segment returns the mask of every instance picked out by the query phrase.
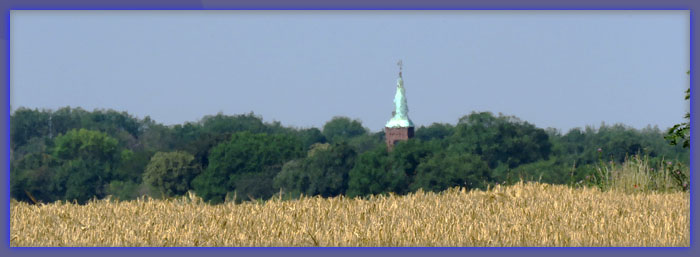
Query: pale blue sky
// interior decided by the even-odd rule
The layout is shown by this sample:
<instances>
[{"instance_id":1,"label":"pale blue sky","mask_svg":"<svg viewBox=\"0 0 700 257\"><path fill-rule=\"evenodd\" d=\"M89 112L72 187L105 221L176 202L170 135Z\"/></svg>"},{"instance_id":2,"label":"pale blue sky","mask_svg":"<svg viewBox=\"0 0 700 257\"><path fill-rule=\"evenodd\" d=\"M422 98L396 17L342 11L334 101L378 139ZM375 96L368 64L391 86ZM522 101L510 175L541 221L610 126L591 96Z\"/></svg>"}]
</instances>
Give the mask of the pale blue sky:
<instances>
[{"instance_id":1,"label":"pale blue sky","mask_svg":"<svg viewBox=\"0 0 700 257\"><path fill-rule=\"evenodd\" d=\"M690 81L685 72L689 69L689 11L12 11L10 23L11 64L11 106L37 108L81 107L85 109L108 108L128 112L140 118L147 116L167 125L199 120L204 115L256 112L266 121L276 120L287 126L320 127L334 116L341 115L360 119L371 131L380 131L392 114L398 59L403 59L405 84L410 116L417 126L440 122L455 123L462 116L474 111L488 111L516 116L541 128L554 127L565 132L574 127L620 123L640 128L650 125L664 129L680 122L688 106L682 99Z\"/></svg>"}]
</instances>

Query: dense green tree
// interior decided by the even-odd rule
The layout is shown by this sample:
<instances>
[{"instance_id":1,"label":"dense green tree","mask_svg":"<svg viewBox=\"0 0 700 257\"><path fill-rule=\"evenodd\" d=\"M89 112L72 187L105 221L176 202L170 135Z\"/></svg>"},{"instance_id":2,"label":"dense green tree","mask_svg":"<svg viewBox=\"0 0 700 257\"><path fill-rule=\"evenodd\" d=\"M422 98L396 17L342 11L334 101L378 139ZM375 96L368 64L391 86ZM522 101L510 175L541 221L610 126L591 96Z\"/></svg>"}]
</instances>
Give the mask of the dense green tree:
<instances>
[{"instance_id":1,"label":"dense green tree","mask_svg":"<svg viewBox=\"0 0 700 257\"><path fill-rule=\"evenodd\" d=\"M482 112L463 116L457 125L438 123L416 129L416 138L398 143L392 152L387 152L384 143L384 132L368 133L359 120L337 117L326 123L323 129L311 128L300 129L282 126L281 122L263 123L261 117L252 114L207 116L196 122L167 126L155 122L148 117L139 120L124 112L109 110L86 111L80 108L63 107L55 111L21 108L12 113L10 119L10 194L14 199L30 202L49 202L57 200L75 200L81 202L110 195L123 199L130 199L143 194L162 195L143 183L144 173L149 162L156 152L182 151L194 157L190 164L202 167L202 171L190 185L205 199L220 203L227 196L237 195L239 200L254 199L267 199L284 188L287 195L301 194L330 196L344 193L354 196L392 192L400 194L425 186L428 191L467 182L514 183L521 179L553 183L577 183L595 174L601 162L623 162L627 156L638 154L649 155L649 164L654 167L668 161L686 163L690 160L689 150L680 144L672 146L664 139L665 131L650 126L640 130L619 124L580 128L561 133L555 129L544 130L512 117ZM479 180L470 175L460 177L458 161L475 161L477 156L486 162L492 170ZM435 173L435 167L444 167L449 170Z\"/></svg>"},{"instance_id":2,"label":"dense green tree","mask_svg":"<svg viewBox=\"0 0 700 257\"><path fill-rule=\"evenodd\" d=\"M194 177L200 173L200 168L198 164L194 162L194 157L190 153L175 151L177 152L159 152L154 155L149 162L143 175L143 182L155 188L164 196L169 197L182 195L190 189L190 183Z\"/></svg>"},{"instance_id":3,"label":"dense green tree","mask_svg":"<svg viewBox=\"0 0 700 257\"><path fill-rule=\"evenodd\" d=\"M235 182L235 195L239 198L235 199L238 201L245 200L257 200L268 199L278 192L273 185L273 179L280 171L283 165L268 165L270 166L265 166L261 172L246 173L239 176Z\"/></svg>"},{"instance_id":4,"label":"dense green tree","mask_svg":"<svg viewBox=\"0 0 700 257\"><path fill-rule=\"evenodd\" d=\"M394 192L400 194L405 193L409 191L409 187L417 173L417 168L419 164L423 162L441 149L441 146L435 142L425 141L418 139L409 139L411 140L402 141L397 144L389 155L389 162L391 173L405 174L405 179L400 180L401 183L397 184Z\"/></svg>"},{"instance_id":5,"label":"dense green tree","mask_svg":"<svg viewBox=\"0 0 700 257\"><path fill-rule=\"evenodd\" d=\"M437 140L441 140L450 137L454 132L454 126L450 124L442 123L434 123L427 127L422 126L415 131L415 137L424 141Z\"/></svg>"},{"instance_id":6,"label":"dense green tree","mask_svg":"<svg viewBox=\"0 0 700 257\"><path fill-rule=\"evenodd\" d=\"M470 189L484 189L491 178L489 176L490 170L487 164L478 156L468 153L448 152L444 151L435 154L425 161L418 165L414 183L411 184L411 190L415 191L420 188L424 190L437 192L452 187L458 186Z\"/></svg>"},{"instance_id":7,"label":"dense green tree","mask_svg":"<svg viewBox=\"0 0 700 257\"><path fill-rule=\"evenodd\" d=\"M267 166L280 165L292 159L299 158L304 154L302 145L297 139L288 135L278 134L269 135L264 133L256 134L249 132L239 132L231 135L229 140L212 148L209 155L209 165L202 173L193 180L192 184L197 194L205 200L213 203L222 202L228 192L235 192L237 180L251 173L262 172Z\"/></svg>"},{"instance_id":8,"label":"dense green tree","mask_svg":"<svg viewBox=\"0 0 700 257\"><path fill-rule=\"evenodd\" d=\"M139 129L140 133L137 142L138 147L132 147L135 149L146 151L167 151L176 148L175 135L174 129L155 122L147 115L142 122Z\"/></svg>"},{"instance_id":9,"label":"dense green tree","mask_svg":"<svg viewBox=\"0 0 700 257\"><path fill-rule=\"evenodd\" d=\"M310 195L320 195L324 197L328 197L345 194L348 184L348 175L355 162L356 153L349 145L342 143L340 144L334 144L325 149L315 151L304 159L296 160L287 163L282 167L282 171L275 177L274 182L275 187L288 194L294 196L301 194Z\"/></svg>"},{"instance_id":10,"label":"dense green tree","mask_svg":"<svg viewBox=\"0 0 700 257\"><path fill-rule=\"evenodd\" d=\"M228 133L247 131L253 133L259 133L268 132L268 128L263 122L261 117L254 115L252 112L248 114L236 115L231 116L220 113L214 116L206 116L200 121L203 131L215 134Z\"/></svg>"},{"instance_id":11,"label":"dense green tree","mask_svg":"<svg viewBox=\"0 0 700 257\"><path fill-rule=\"evenodd\" d=\"M101 110L97 109L88 114L86 118L81 119L83 129L84 127L92 130L97 130L114 136L123 131L135 139L139 135L140 121L132 116L125 112L118 112L114 110Z\"/></svg>"},{"instance_id":12,"label":"dense green tree","mask_svg":"<svg viewBox=\"0 0 700 257\"><path fill-rule=\"evenodd\" d=\"M109 181L109 166L105 162L101 162L95 159L88 159L78 158L65 161L57 170L54 185L56 192L63 200L76 201L81 205L94 197L99 199L107 195L105 186Z\"/></svg>"},{"instance_id":13,"label":"dense green tree","mask_svg":"<svg viewBox=\"0 0 700 257\"><path fill-rule=\"evenodd\" d=\"M124 158L128 160L131 151L122 151L118 146L118 141L102 132L84 129L74 129L54 138L54 144L53 155L59 160L60 165L57 169L54 181L55 192L61 199L83 203L93 197L100 198L106 196L106 186L115 176L115 169Z\"/></svg>"},{"instance_id":14,"label":"dense green tree","mask_svg":"<svg viewBox=\"0 0 700 257\"><path fill-rule=\"evenodd\" d=\"M318 143L325 143L327 142L326 138L321 132L318 128L308 128L306 129L301 129L296 132L296 134L300 141L304 147L305 151L309 149L311 145Z\"/></svg>"},{"instance_id":15,"label":"dense green tree","mask_svg":"<svg viewBox=\"0 0 700 257\"><path fill-rule=\"evenodd\" d=\"M145 170L148 163L153 154L152 152L146 151L139 151L135 152L127 149L125 149L120 152L118 162L113 162L112 165L115 169L112 169L112 174L111 178L115 180L128 181L138 184L142 182L142 175Z\"/></svg>"},{"instance_id":16,"label":"dense green tree","mask_svg":"<svg viewBox=\"0 0 700 257\"><path fill-rule=\"evenodd\" d=\"M54 139L53 155L59 160L60 164L57 168L54 183L55 192L61 199L83 203L93 197L101 198L107 195L110 183L114 180L125 180L134 184L140 174L127 170L135 160L133 152L119 147L119 142L105 133L99 131L83 129L72 129Z\"/></svg>"},{"instance_id":17,"label":"dense green tree","mask_svg":"<svg viewBox=\"0 0 700 257\"><path fill-rule=\"evenodd\" d=\"M348 194L350 196L357 196L393 192L399 194L403 194L409 192L409 187L416 175L417 168L420 163L431 157L433 153L439 151L442 147L440 142L423 141L419 139L412 139L400 142L396 145L391 153L387 153L386 145L382 144L377 144L373 150L360 154L356 162L355 167L351 170L350 175Z\"/></svg>"},{"instance_id":18,"label":"dense green tree","mask_svg":"<svg viewBox=\"0 0 700 257\"><path fill-rule=\"evenodd\" d=\"M188 145L197 140L202 133L203 130L201 125L197 123L189 122L185 122L187 123L174 125L172 128L173 132L173 148L179 150L184 150L186 145Z\"/></svg>"},{"instance_id":19,"label":"dense green tree","mask_svg":"<svg viewBox=\"0 0 700 257\"><path fill-rule=\"evenodd\" d=\"M49 154L41 152L36 152L25 155L21 158L10 163L10 193L11 197L17 200L31 203L35 201L42 202L50 202L58 199L52 187L54 183L55 170L59 165L59 161Z\"/></svg>"},{"instance_id":20,"label":"dense green tree","mask_svg":"<svg viewBox=\"0 0 700 257\"><path fill-rule=\"evenodd\" d=\"M579 165L592 164L602 161L606 161L623 162L627 156L638 154L648 155L653 158L680 159L685 160L688 152L684 151L681 146L667 146L659 129L649 127L639 130L621 124L617 124L610 126L602 123L599 128L587 127L583 130L577 128L571 130L560 138L553 138L552 142L556 144L555 148L559 151L557 154L560 160L569 162L572 166L574 161Z\"/></svg>"},{"instance_id":21,"label":"dense green tree","mask_svg":"<svg viewBox=\"0 0 700 257\"><path fill-rule=\"evenodd\" d=\"M554 157L547 160L542 160L535 162L521 165L513 169L513 179L528 181L536 181L544 183L557 184L566 184L570 183L570 174L572 167L563 162L556 157ZM507 178L496 178L496 181L506 182Z\"/></svg>"},{"instance_id":22,"label":"dense green tree","mask_svg":"<svg viewBox=\"0 0 700 257\"><path fill-rule=\"evenodd\" d=\"M94 159L100 161L111 161L115 160L118 148L118 141L104 133L97 131L82 129L76 130L74 129L69 131L65 135L60 135L55 138L55 144L54 155L59 158L66 160L76 159L80 158L85 159Z\"/></svg>"},{"instance_id":23,"label":"dense green tree","mask_svg":"<svg viewBox=\"0 0 700 257\"><path fill-rule=\"evenodd\" d=\"M350 139L347 142L358 154L375 148L379 145L386 145L383 139L375 134L362 134L364 135L357 136Z\"/></svg>"},{"instance_id":24,"label":"dense green tree","mask_svg":"<svg viewBox=\"0 0 700 257\"><path fill-rule=\"evenodd\" d=\"M305 194L311 183L311 178L306 170L308 165L306 160L302 158L303 159L290 160L283 165L280 172L273 178L273 185L275 189L279 189L282 194L292 197L297 197L303 194Z\"/></svg>"},{"instance_id":25,"label":"dense green tree","mask_svg":"<svg viewBox=\"0 0 700 257\"><path fill-rule=\"evenodd\" d=\"M203 169L207 168L209 164L209 157L211 149L215 146L223 142L228 141L231 137L231 133L225 133L217 134L206 132L200 134L197 140L192 141L184 147L184 150L194 155L196 161L200 164Z\"/></svg>"},{"instance_id":26,"label":"dense green tree","mask_svg":"<svg viewBox=\"0 0 700 257\"><path fill-rule=\"evenodd\" d=\"M293 134L297 132L298 131L292 128L283 126L280 121L274 121L272 122L266 122L264 131L271 134Z\"/></svg>"},{"instance_id":27,"label":"dense green tree","mask_svg":"<svg viewBox=\"0 0 700 257\"><path fill-rule=\"evenodd\" d=\"M49 130L48 121L49 113L20 107L10 116L10 143L11 149L15 150L20 146L24 145L31 139L35 137L41 137L49 134Z\"/></svg>"},{"instance_id":28,"label":"dense green tree","mask_svg":"<svg viewBox=\"0 0 700 257\"><path fill-rule=\"evenodd\" d=\"M489 112L474 113L460 119L454 133L450 138L451 143L450 147L452 151L472 153L483 157L490 167L495 167L501 162L512 168L522 164L533 162L542 159L547 159L551 151L551 144L545 131L511 116L503 116L495 117Z\"/></svg>"},{"instance_id":29,"label":"dense green tree","mask_svg":"<svg viewBox=\"0 0 700 257\"><path fill-rule=\"evenodd\" d=\"M562 150L561 148L563 154L572 155L578 155L584 152L584 150L587 144L587 138L583 131L579 128L575 128L570 130L567 134L563 135L559 141L561 142Z\"/></svg>"},{"instance_id":30,"label":"dense green tree","mask_svg":"<svg viewBox=\"0 0 700 257\"><path fill-rule=\"evenodd\" d=\"M49 138L45 137L32 137L29 141L21 145L18 145L17 149L13 150L10 157L11 162L20 159L28 154L37 153L44 153L48 151L52 147L53 143Z\"/></svg>"},{"instance_id":31,"label":"dense green tree","mask_svg":"<svg viewBox=\"0 0 700 257\"><path fill-rule=\"evenodd\" d=\"M52 135L63 134L72 129L77 129L82 128L91 129L88 127L84 127L82 120L87 119L90 113L80 108L62 107L64 108L60 108L51 114L51 123Z\"/></svg>"},{"instance_id":32,"label":"dense green tree","mask_svg":"<svg viewBox=\"0 0 700 257\"><path fill-rule=\"evenodd\" d=\"M356 119L352 121L349 117L335 116L323 126L323 134L328 141L336 143L342 142L354 137L367 134L368 130L362 126L362 122Z\"/></svg>"},{"instance_id":33,"label":"dense green tree","mask_svg":"<svg viewBox=\"0 0 700 257\"><path fill-rule=\"evenodd\" d=\"M112 195L115 199L124 200L132 200L142 195L140 191L141 185L137 183L132 181L112 180L106 187L106 195Z\"/></svg>"},{"instance_id":34,"label":"dense green tree","mask_svg":"<svg viewBox=\"0 0 700 257\"><path fill-rule=\"evenodd\" d=\"M386 193L393 192L405 192L408 184L408 178L404 170L398 169L392 169L387 150L386 145L379 145L374 149L363 153L359 155L353 168L349 173L347 196L351 197Z\"/></svg>"}]
</instances>

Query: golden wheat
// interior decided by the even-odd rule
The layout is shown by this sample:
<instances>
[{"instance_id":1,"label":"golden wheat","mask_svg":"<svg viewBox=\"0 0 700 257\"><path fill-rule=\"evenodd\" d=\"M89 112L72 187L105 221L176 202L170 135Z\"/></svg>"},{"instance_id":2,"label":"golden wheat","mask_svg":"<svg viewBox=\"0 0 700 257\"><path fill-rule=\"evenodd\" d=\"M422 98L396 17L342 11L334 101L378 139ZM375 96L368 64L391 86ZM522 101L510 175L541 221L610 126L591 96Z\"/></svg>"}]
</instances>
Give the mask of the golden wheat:
<instances>
[{"instance_id":1,"label":"golden wheat","mask_svg":"<svg viewBox=\"0 0 700 257\"><path fill-rule=\"evenodd\" d=\"M689 246L689 193L653 193L625 194L614 191L604 192L591 188L574 189L569 187L535 183L520 183L514 186L502 187L498 186L487 191L466 191L454 188L441 193L416 193L405 196L380 196L363 199L308 197L291 201L271 200L264 203L254 203L210 205L193 196L167 200L143 199L119 202L104 200L94 201L84 205L61 203L34 205L12 201L11 206L11 246L263 246L685 246Z\"/></svg>"}]
</instances>

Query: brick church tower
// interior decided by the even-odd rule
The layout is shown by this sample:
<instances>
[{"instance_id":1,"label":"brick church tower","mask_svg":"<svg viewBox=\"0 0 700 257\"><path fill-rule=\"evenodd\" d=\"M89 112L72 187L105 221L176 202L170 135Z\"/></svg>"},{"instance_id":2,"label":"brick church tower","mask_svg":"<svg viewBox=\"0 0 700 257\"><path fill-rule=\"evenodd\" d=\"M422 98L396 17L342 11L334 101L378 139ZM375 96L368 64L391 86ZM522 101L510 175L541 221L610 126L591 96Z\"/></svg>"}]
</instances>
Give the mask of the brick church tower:
<instances>
[{"instance_id":1,"label":"brick church tower","mask_svg":"<svg viewBox=\"0 0 700 257\"><path fill-rule=\"evenodd\" d=\"M408 140L414 136L414 127L413 123L408 116L408 109L402 77L402 63L400 60L398 63L400 69L399 73L399 77L397 80L397 87L394 101L395 109L391 116L393 116L387 123L385 127L385 135L387 147L389 151L392 151L395 144L399 141Z\"/></svg>"}]
</instances>

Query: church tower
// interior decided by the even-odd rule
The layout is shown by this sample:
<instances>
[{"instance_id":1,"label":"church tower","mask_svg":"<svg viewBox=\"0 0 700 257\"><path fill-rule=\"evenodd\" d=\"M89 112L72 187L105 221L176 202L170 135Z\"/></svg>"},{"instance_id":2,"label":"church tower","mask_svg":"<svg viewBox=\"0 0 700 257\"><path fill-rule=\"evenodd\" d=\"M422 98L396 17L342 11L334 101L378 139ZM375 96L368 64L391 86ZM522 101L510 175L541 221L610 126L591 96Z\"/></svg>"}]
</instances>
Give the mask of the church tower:
<instances>
[{"instance_id":1,"label":"church tower","mask_svg":"<svg viewBox=\"0 0 700 257\"><path fill-rule=\"evenodd\" d=\"M395 144L399 141L408 140L414 136L414 125L408 116L408 109L404 85L403 87L402 72L402 61L398 61L399 70L399 77L397 80L397 84L396 93L394 99L395 110L392 114L393 117L386 123L385 130L385 135L387 147L389 151L392 151Z\"/></svg>"}]
</instances>

